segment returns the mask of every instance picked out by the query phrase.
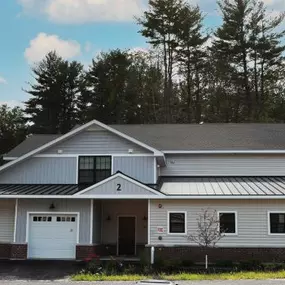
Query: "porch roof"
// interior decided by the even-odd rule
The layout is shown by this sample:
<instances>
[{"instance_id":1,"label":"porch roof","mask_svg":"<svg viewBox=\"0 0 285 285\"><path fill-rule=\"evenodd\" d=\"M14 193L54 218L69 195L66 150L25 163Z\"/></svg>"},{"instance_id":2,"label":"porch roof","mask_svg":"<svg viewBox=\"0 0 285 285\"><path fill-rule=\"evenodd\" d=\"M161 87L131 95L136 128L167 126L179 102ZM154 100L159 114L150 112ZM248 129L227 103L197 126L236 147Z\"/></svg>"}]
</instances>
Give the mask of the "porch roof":
<instances>
[{"instance_id":1,"label":"porch roof","mask_svg":"<svg viewBox=\"0 0 285 285\"><path fill-rule=\"evenodd\" d=\"M234 197L259 196L285 196L285 177L165 177L161 179L160 185L161 185L160 191L166 195L177 196L197 196L202 197L209 196L213 197L214 196L218 197L223 196Z\"/></svg>"},{"instance_id":2,"label":"porch roof","mask_svg":"<svg viewBox=\"0 0 285 285\"><path fill-rule=\"evenodd\" d=\"M87 187L85 186L78 185L72 184L0 184L0 196L7 195L40 195L44 196L48 195L50 196L57 195L61 195L66 196L73 195L81 191Z\"/></svg>"}]
</instances>

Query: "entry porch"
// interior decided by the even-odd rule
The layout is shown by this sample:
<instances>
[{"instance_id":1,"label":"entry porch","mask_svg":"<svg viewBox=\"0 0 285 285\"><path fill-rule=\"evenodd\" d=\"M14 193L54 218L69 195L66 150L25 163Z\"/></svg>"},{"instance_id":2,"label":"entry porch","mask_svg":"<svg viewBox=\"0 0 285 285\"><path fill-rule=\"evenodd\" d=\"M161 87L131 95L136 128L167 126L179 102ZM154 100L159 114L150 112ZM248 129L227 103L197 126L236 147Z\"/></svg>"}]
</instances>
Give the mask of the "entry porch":
<instances>
[{"instance_id":1,"label":"entry porch","mask_svg":"<svg viewBox=\"0 0 285 285\"><path fill-rule=\"evenodd\" d=\"M82 254L86 256L95 254L107 258L110 256L132 257L139 256L141 251L144 250L145 246L148 242L148 200L117 200L92 200L91 207L93 214L91 218L91 224L92 244L88 246L81 245L77 246L77 258L81 259Z\"/></svg>"}]
</instances>

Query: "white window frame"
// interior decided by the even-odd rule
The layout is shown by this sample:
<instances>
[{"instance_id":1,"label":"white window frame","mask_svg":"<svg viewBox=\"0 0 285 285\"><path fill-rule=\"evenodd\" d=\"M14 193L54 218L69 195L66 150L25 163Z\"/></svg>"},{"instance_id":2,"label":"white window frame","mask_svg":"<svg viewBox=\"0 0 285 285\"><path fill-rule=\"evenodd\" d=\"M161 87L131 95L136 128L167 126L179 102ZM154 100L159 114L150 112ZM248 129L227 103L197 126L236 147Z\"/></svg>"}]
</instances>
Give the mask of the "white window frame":
<instances>
[{"instance_id":1,"label":"white window frame","mask_svg":"<svg viewBox=\"0 0 285 285\"><path fill-rule=\"evenodd\" d=\"M237 236L238 234L238 226L237 211L224 211L222 210L217 212L218 216L219 226L219 232L220 230L220 214L234 214L235 216L235 233L223 233L224 236Z\"/></svg>"},{"instance_id":2,"label":"white window frame","mask_svg":"<svg viewBox=\"0 0 285 285\"><path fill-rule=\"evenodd\" d=\"M174 211L168 211L167 214L167 234L170 235L183 236L187 234L187 211L176 211L172 210ZM170 232L170 214L184 214L185 219L184 223L185 227L184 226L185 230L184 233L174 233Z\"/></svg>"},{"instance_id":3,"label":"white window frame","mask_svg":"<svg viewBox=\"0 0 285 285\"><path fill-rule=\"evenodd\" d=\"M268 235L279 236L285 236L285 233L271 233L270 218L270 214L285 214L285 211L279 210L281 211L268 211L267 214L268 215L267 220L268 231Z\"/></svg>"}]
</instances>

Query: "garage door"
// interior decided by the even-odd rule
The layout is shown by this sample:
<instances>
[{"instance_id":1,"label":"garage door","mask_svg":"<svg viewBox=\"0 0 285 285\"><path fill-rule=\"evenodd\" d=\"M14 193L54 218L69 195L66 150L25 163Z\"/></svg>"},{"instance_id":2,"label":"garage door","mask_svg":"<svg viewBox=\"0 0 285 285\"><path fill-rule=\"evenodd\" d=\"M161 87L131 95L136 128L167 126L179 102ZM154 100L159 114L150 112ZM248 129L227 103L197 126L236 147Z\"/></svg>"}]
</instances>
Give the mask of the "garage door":
<instances>
[{"instance_id":1,"label":"garage door","mask_svg":"<svg viewBox=\"0 0 285 285\"><path fill-rule=\"evenodd\" d=\"M76 246L77 238L77 229L78 219L77 215L70 215L54 214L50 215L46 214L45 215L39 214L34 214L29 216L28 256L30 258L57 259L75 259Z\"/></svg>"}]
</instances>

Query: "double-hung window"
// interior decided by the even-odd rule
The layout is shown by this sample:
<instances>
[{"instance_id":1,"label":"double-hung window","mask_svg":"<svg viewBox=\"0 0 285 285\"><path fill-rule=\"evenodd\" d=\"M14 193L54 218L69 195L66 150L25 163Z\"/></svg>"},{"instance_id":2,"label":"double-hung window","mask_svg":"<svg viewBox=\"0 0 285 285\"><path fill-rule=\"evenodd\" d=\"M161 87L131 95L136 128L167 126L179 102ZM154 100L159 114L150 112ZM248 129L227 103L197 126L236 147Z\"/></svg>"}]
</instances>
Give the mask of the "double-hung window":
<instances>
[{"instance_id":1,"label":"double-hung window","mask_svg":"<svg viewBox=\"0 0 285 285\"><path fill-rule=\"evenodd\" d=\"M182 212L178 211L176 212L172 211L174 212L168 212L168 233L171 234L186 234L186 212Z\"/></svg>"},{"instance_id":2,"label":"double-hung window","mask_svg":"<svg viewBox=\"0 0 285 285\"><path fill-rule=\"evenodd\" d=\"M109 156L80 156L79 159L78 183L81 184L94 184L99 182L111 176L111 157Z\"/></svg>"},{"instance_id":3,"label":"double-hung window","mask_svg":"<svg viewBox=\"0 0 285 285\"><path fill-rule=\"evenodd\" d=\"M218 213L219 217L219 220L220 232L224 233L226 235L233 235L237 234L237 223L236 212L220 212Z\"/></svg>"},{"instance_id":4,"label":"double-hung window","mask_svg":"<svg viewBox=\"0 0 285 285\"><path fill-rule=\"evenodd\" d=\"M275 213L271 212L270 214L269 212L269 227L270 225L269 232L271 234L285 234L285 212L283 213Z\"/></svg>"}]
</instances>

